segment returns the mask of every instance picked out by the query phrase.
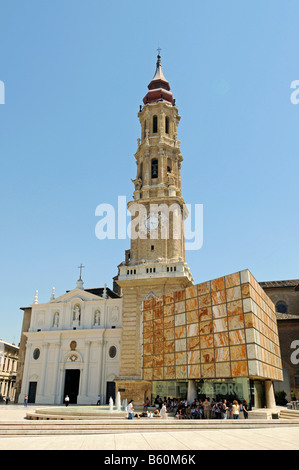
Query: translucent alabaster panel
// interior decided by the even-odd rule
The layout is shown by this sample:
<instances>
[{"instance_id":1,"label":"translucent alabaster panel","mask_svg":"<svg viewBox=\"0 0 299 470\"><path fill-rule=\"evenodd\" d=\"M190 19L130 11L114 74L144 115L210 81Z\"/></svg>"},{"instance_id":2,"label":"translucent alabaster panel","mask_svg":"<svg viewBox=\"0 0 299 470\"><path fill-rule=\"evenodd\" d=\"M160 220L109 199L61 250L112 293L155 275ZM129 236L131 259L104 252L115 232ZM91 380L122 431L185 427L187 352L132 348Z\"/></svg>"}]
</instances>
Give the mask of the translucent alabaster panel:
<instances>
[{"instance_id":1,"label":"translucent alabaster panel","mask_svg":"<svg viewBox=\"0 0 299 470\"><path fill-rule=\"evenodd\" d=\"M245 376L278 380L282 380L282 370L277 325L274 305L248 270L244 270L180 290L167 295L144 301L143 306L143 358L144 377L148 380L176 380L181 379L243 377Z\"/></svg>"}]
</instances>

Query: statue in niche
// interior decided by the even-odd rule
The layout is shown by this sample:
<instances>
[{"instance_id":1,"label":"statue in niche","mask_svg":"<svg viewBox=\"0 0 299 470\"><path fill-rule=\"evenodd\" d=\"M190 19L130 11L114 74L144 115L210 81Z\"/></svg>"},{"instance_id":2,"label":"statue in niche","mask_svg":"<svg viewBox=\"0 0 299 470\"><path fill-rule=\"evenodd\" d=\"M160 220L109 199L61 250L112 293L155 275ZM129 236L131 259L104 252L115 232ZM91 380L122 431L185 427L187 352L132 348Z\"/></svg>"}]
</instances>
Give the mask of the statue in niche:
<instances>
[{"instance_id":1,"label":"statue in niche","mask_svg":"<svg viewBox=\"0 0 299 470\"><path fill-rule=\"evenodd\" d=\"M174 185L175 183L174 176L170 173L168 173L167 176L167 184L170 185Z\"/></svg>"},{"instance_id":2,"label":"statue in niche","mask_svg":"<svg viewBox=\"0 0 299 470\"><path fill-rule=\"evenodd\" d=\"M54 327L58 328L59 322L59 312L57 312L54 314L53 325Z\"/></svg>"},{"instance_id":3,"label":"statue in niche","mask_svg":"<svg viewBox=\"0 0 299 470\"><path fill-rule=\"evenodd\" d=\"M79 305L75 305L75 307L73 309L73 322L77 323L75 324L80 324L80 319L81 313Z\"/></svg>"},{"instance_id":4,"label":"statue in niche","mask_svg":"<svg viewBox=\"0 0 299 470\"><path fill-rule=\"evenodd\" d=\"M94 326L100 326L100 311L98 310L96 310L94 314Z\"/></svg>"},{"instance_id":5,"label":"statue in niche","mask_svg":"<svg viewBox=\"0 0 299 470\"><path fill-rule=\"evenodd\" d=\"M119 321L119 309L116 307L115 306L112 310L111 317L111 321L115 323Z\"/></svg>"}]
</instances>

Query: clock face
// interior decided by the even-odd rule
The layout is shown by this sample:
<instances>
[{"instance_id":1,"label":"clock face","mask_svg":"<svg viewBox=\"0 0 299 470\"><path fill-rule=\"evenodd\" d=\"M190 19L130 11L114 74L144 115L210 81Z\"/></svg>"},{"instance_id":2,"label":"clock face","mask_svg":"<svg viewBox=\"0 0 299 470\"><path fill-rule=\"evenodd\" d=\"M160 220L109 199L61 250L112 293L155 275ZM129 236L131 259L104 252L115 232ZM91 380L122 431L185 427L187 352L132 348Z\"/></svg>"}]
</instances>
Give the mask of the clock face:
<instances>
[{"instance_id":1,"label":"clock face","mask_svg":"<svg viewBox=\"0 0 299 470\"><path fill-rule=\"evenodd\" d=\"M145 221L145 227L147 231L154 230L158 227L159 223L159 221L157 215L153 214L150 214Z\"/></svg>"},{"instance_id":2,"label":"clock face","mask_svg":"<svg viewBox=\"0 0 299 470\"><path fill-rule=\"evenodd\" d=\"M160 217L161 228L167 228L168 226L168 221L169 223L168 216L163 212L161 212Z\"/></svg>"}]
</instances>

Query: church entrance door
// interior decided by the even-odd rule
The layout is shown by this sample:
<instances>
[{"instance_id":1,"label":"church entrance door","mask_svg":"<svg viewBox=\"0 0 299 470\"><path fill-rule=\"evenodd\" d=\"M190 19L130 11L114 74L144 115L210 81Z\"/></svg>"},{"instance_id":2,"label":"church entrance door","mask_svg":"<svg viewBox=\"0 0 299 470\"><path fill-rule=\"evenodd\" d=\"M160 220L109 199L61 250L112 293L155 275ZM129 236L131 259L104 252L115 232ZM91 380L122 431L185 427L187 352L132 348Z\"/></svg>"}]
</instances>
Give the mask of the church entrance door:
<instances>
[{"instance_id":1,"label":"church entrance door","mask_svg":"<svg viewBox=\"0 0 299 470\"><path fill-rule=\"evenodd\" d=\"M37 386L37 382L29 382L28 402L29 403L35 403L36 393Z\"/></svg>"},{"instance_id":2,"label":"church entrance door","mask_svg":"<svg viewBox=\"0 0 299 470\"><path fill-rule=\"evenodd\" d=\"M66 395L68 395L70 399L69 403L76 404L77 402L77 396L79 392L80 369L71 369L65 371L65 381L64 392L63 401Z\"/></svg>"},{"instance_id":3,"label":"church entrance door","mask_svg":"<svg viewBox=\"0 0 299 470\"><path fill-rule=\"evenodd\" d=\"M115 382L107 382L106 393L106 404L110 403L109 402L110 397L112 397L112 398L115 403Z\"/></svg>"}]
</instances>

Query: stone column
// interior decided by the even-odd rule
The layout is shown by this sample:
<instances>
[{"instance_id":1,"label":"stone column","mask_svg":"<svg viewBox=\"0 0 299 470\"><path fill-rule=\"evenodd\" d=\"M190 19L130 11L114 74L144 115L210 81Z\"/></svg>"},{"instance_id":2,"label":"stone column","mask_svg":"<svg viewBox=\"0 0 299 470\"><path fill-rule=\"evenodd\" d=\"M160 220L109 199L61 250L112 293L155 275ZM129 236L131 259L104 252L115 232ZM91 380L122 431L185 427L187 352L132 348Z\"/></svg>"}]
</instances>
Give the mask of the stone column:
<instances>
[{"instance_id":1,"label":"stone column","mask_svg":"<svg viewBox=\"0 0 299 470\"><path fill-rule=\"evenodd\" d=\"M42 396L44 395L44 391L46 375L47 371L48 353L49 344L50 343L46 342L43 345L43 359L42 363L41 380L40 392L39 395Z\"/></svg>"},{"instance_id":2,"label":"stone column","mask_svg":"<svg viewBox=\"0 0 299 470\"><path fill-rule=\"evenodd\" d=\"M19 398L19 403L22 403L24 399L24 396L28 394L29 392L28 387L28 383L29 365L31 360L32 350L32 344L28 342L27 342L25 346L25 360L23 376L22 383L21 392Z\"/></svg>"},{"instance_id":3,"label":"stone column","mask_svg":"<svg viewBox=\"0 0 299 470\"><path fill-rule=\"evenodd\" d=\"M82 384L82 391L81 395L86 396L87 396L88 392L88 379L89 363L90 343L89 339L88 341L87 339L85 342L85 356L83 373Z\"/></svg>"},{"instance_id":4,"label":"stone column","mask_svg":"<svg viewBox=\"0 0 299 470\"><path fill-rule=\"evenodd\" d=\"M58 403L60 403L60 399L58 398L57 387L58 381L59 361L60 343L56 343L55 346L55 364L54 371L53 390L53 403L56 404L57 402L57 397L58 399Z\"/></svg>"},{"instance_id":5,"label":"stone column","mask_svg":"<svg viewBox=\"0 0 299 470\"><path fill-rule=\"evenodd\" d=\"M197 391L196 387L195 380L188 380L188 386L187 397L187 401L190 403L194 401L197 397Z\"/></svg>"},{"instance_id":6,"label":"stone column","mask_svg":"<svg viewBox=\"0 0 299 470\"><path fill-rule=\"evenodd\" d=\"M262 386L260 381L254 381L254 399L255 397L254 404L254 408L262 408Z\"/></svg>"},{"instance_id":7,"label":"stone column","mask_svg":"<svg viewBox=\"0 0 299 470\"><path fill-rule=\"evenodd\" d=\"M266 380L265 383L265 389L266 407L269 408L275 408L276 406L275 397L274 393L273 382L270 380Z\"/></svg>"},{"instance_id":8,"label":"stone column","mask_svg":"<svg viewBox=\"0 0 299 470\"><path fill-rule=\"evenodd\" d=\"M101 404L103 404L103 398L101 388L101 381L102 363L102 339L98 340L99 351L98 354L98 368L97 372L98 376L97 383L98 384L97 389L97 394L100 394L101 396Z\"/></svg>"},{"instance_id":9,"label":"stone column","mask_svg":"<svg viewBox=\"0 0 299 470\"><path fill-rule=\"evenodd\" d=\"M106 358L107 340L105 339L103 339L102 344L102 361L101 380L101 401L103 405L105 403L107 398L106 395L105 385L106 375Z\"/></svg>"}]
</instances>

